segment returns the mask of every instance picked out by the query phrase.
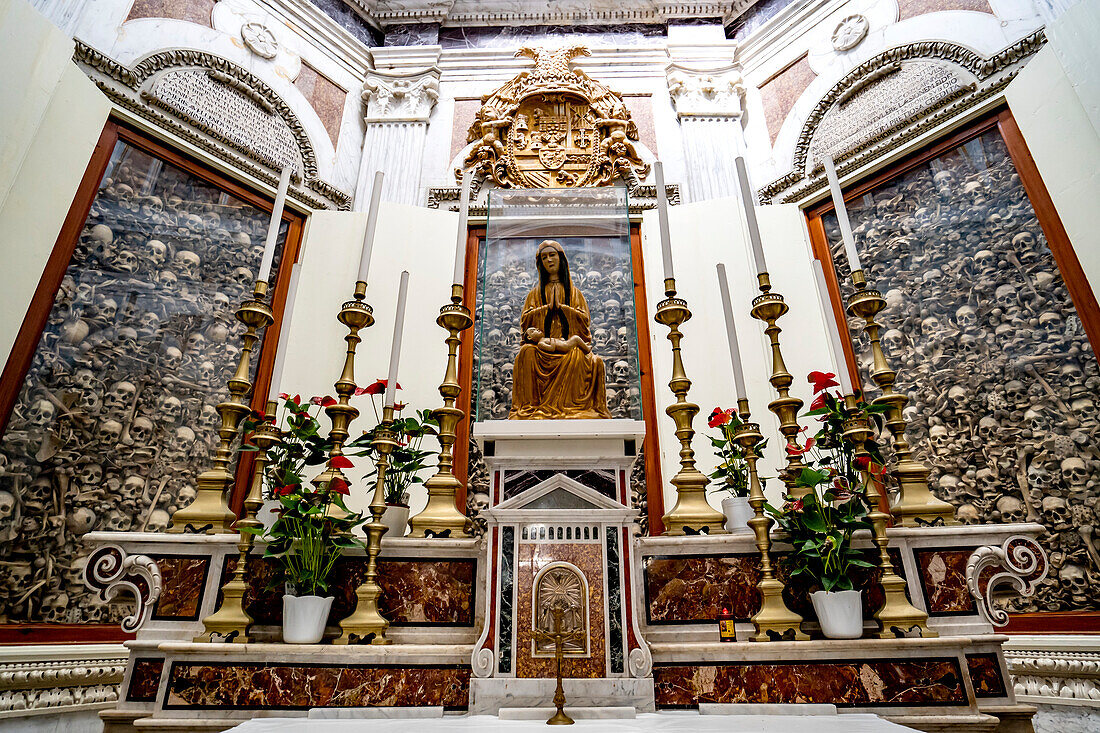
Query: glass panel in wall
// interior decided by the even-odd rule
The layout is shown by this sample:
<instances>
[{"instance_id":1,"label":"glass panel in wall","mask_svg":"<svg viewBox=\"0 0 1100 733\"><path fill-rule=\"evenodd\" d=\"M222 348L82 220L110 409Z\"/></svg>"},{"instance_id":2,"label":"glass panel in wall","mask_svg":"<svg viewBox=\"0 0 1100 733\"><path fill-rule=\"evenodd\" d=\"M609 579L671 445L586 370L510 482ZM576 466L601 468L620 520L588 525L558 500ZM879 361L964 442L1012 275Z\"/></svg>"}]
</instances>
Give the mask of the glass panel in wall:
<instances>
[{"instance_id":1,"label":"glass panel in wall","mask_svg":"<svg viewBox=\"0 0 1100 733\"><path fill-rule=\"evenodd\" d=\"M572 417L642 419L629 222L625 187L604 188L495 190L490 192L486 241L480 251L475 331L474 412L476 420L553 418L536 407L536 403L555 400L578 407ZM547 273L536 264L536 255L547 240L559 243L562 260L560 298L561 308L554 306ZM606 393L606 411L590 404L589 391ZM576 361L577 365L558 368L558 361ZM550 356L528 359L537 349ZM516 369L524 375L517 386ZM527 344L534 348L520 353Z\"/></svg>"},{"instance_id":2,"label":"glass panel in wall","mask_svg":"<svg viewBox=\"0 0 1100 733\"><path fill-rule=\"evenodd\" d=\"M232 313L252 288L270 215L188 172L120 140L115 148L65 274L0 445L0 555L6 587L0 595L0 617L9 621L104 622L119 616L84 589L80 576L87 551L79 539L89 531L162 531L170 514L195 499L195 476L207 467L220 421L214 407L227 396L226 380L235 368L242 329ZM275 268L288 229L284 222Z\"/></svg>"},{"instance_id":3,"label":"glass panel in wall","mask_svg":"<svg viewBox=\"0 0 1100 733\"><path fill-rule=\"evenodd\" d=\"M887 358L898 372L897 388L908 395L909 439L931 469L935 493L955 505L958 518L967 523L1041 521L1050 533L1044 541L1055 565L1044 592L1018 602L1017 610L1075 610L1100 608L1100 587L1083 581L1100 563L1079 529L1098 522L1097 401L1100 385L1096 358L1000 133L991 130L879 186L849 204L857 245L872 286L884 293L889 305L880 315ZM822 219L845 295L852 292L834 213ZM870 355L861 320L849 322L864 377L869 373Z\"/></svg>"}]
</instances>

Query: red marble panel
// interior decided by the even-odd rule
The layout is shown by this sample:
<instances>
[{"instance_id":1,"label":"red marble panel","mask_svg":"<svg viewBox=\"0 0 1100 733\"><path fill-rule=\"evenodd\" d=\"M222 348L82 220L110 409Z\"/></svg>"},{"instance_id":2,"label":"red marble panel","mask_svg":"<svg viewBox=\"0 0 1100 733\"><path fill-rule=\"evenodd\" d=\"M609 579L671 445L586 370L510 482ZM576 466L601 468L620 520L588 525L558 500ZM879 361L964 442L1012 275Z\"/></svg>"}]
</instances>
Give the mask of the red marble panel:
<instances>
[{"instance_id":1,"label":"red marble panel","mask_svg":"<svg viewBox=\"0 0 1100 733\"><path fill-rule=\"evenodd\" d=\"M808 663L796 662L655 666L654 671L656 704L664 708L696 707L700 703L828 703L840 706L881 705L918 705L967 704L967 696L957 661L952 659L915 660L876 660Z\"/></svg>"},{"instance_id":2,"label":"red marble panel","mask_svg":"<svg viewBox=\"0 0 1100 733\"><path fill-rule=\"evenodd\" d=\"M159 620L193 620L197 619L203 596L210 563L210 556L191 557L183 556L151 556L156 563L162 578L162 591L153 612L153 618Z\"/></svg>"},{"instance_id":3,"label":"red marble panel","mask_svg":"<svg viewBox=\"0 0 1100 733\"><path fill-rule=\"evenodd\" d=\"M126 21L143 18L164 18L182 20L202 25L211 28L211 14L217 0L135 0Z\"/></svg>"},{"instance_id":4,"label":"red marble panel","mask_svg":"<svg viewBox=\"0 0 1100 733\"><path fill-rule=\"evenodd\" d=\"M382 595L379 601L382 612L392 625L473 626L475 596L476 561L472 559L444 560L394 560L379 560L380 581ZM276 566L268 560L252 560L249 565L249 588L245 600L247 611L259 625L276 625L281 623L282 605L282 587L276 587ZM356 589L362 581L366 568L366 558L352 558L340 563L331 584L335 598L330 618L331 624L351 614L356 604ZM236 567L236 558L229 558L227 573Z\"/></svg>"},{"instance_id":5,"label":"red marble panel","mask_svg":"<svg viewBox=\"0 0 1100 733\"><path fill-rule=\"evenodd\" d=\"M157 695L164 663L164 659L136 659L130 679L130 684L126 696L126 702L155 702Z\"/></svg>"},{"instance_id":6,"label":"red marble panel","mask_svg":"<svg viewBox=\"0 0 1100 733\"><path fill-rule=\"evenodd\" d=\"M305 709L313 707L379 707L440 706L453 710L464 710L468 707L470 666L349 666L256 664L240 663L193 663L175 662L171 668L165 709L204 709L225 708L248 709Z\"/></svg>"},{"instance_id":7,"label":"red marble panel","mask_svg":"<svg viewBox=\"0 0 1100 733\"><path fill-rule=\"evenodd\" d=\"M323 75L303 60L299 75L294 83L306 98L319 116L334 146L338 143L347 93L344 89Z\"/></svg>"},{"instance_id":8,"label":"red marble panel","mask_svg":"<svg viewBox=\"0 0 1100 733\"><path fill-rule=\"evenodd\" d=\"M589 586L589 609L590 657L567 657L563 663L563 676L571 678L600 678L606 674L606 654L604 600L604 572L602 543L523 543L519 545L516 572L517 599L514 626L516 630L516 676L522 678L555 677L555 659L532 656L533 642L533 623L534 579L540 570L554 562L568 562L578 567L585 576Z\"/></svg>"},{"instance_id":9,"label":"red marble panel","mask_svg":"<svg viewBox=\"0 0 1100 733\"><path fill-rule=\"evenodd\" d=\"M930 614L969 614L976 613L974 602L967 586L965 568L974 548L965 548L956 550L915 550L915 556L923 592L927 601Z\"/></svg>"},{"instance_id":10,"label":"red marble panel","mask_svg":"<svg viewBox=\"0 0 1100 733\"><path fill-rule=\"evenodd\" d=\"M988 0L898 0L899 12L899 21L909 18L928 13L949 10L966 10L978 12L993 13Z\"/></svg>"},{"instance_id":11,"label":"red marble panel","mask_svg":"<svg viewBox=\"0 0 1100 733\"><path fill-rule=\"evenodd\" d=\"M994 698L1003 697L1007 695L1005 682L1001 673L1001 666L997 654L993 653L967 655L966 660L970 676L977 698Z\"/></svg>"},{"instance_id":12,"label":"red marble panel","mask_svg":"<svg viewBox=\"0 0 1100 733\"><path fill-rule=\"evenodd\" d=\"M810 68L805 54L763 83L759 88L764 109L765 120L772 144L794 104L817 75Z\"/></svg>"}]
</instances>

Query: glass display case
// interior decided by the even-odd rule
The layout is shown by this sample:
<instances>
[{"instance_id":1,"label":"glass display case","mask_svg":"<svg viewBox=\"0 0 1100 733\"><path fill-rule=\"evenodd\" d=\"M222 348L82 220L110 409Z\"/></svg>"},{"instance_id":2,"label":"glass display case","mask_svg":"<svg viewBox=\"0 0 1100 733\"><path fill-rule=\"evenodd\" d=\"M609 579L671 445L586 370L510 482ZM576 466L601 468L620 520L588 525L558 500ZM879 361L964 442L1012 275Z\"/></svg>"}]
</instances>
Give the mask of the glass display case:
<instances>
[{"instance_id":1,"label":"glass display case","mask_svg":"<svg viewBox=\"0 0 1100 733\"><path fill-rule=\"evenodd\" d=\"M489 192L486 237L479 254L474 336L473 411L476 421L508 419L605 418L642 419L628 203L625 187L604 188L496 190Z\"/></svg>"}]
</instances>

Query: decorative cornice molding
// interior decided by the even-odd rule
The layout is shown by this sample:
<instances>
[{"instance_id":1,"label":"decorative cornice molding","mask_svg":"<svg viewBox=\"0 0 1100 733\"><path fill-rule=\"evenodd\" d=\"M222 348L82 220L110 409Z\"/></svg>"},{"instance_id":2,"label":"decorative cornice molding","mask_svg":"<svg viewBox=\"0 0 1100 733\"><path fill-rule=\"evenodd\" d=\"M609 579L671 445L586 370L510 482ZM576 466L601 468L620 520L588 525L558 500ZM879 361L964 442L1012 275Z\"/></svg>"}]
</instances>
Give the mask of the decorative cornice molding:
<instances>
[{"instance_id":1,"label":"decorative cornice molding","mask_svg":"<svg viewBox=\"0 0 1100 733\"><path fill-rule=\"evenodd\" d=\"M77 39L73 59L86 70L93 81L115 104L177 135L223 161L275 187L279 176L267 160L175 109L168 107L142 86L158 72L173 69L204 69L212 79L228 86L265 110L269 110L283 121L293 136L301 158L304 186L291 188L290 195L311 208L329 208L350 209L353 198L318 177L315 151L303 126L295 113L271 87L253 74L225 59L206 52L186 49L165 50L148 56L132 67L125 66ZM308 194L303 188L319 194L320 198Z\"/></svg>"},{"instance_id":2,"label":"decorative cornice molding","mask_svg":"<svg viewBox=\"0 0 1100 733\"><path fill-rule=\"evenodd\" d=\"M1069 649L1043 648L1049 646L1041 641L1032 644L1025 640L1014 640L1004 647L1005 660L1014 682L1014 691L1019 702L1100 707L1100 648L1088 637L1073 637Z\"/></svg>"},{"instance_id":3,"label":"decorative cornice molding","mask_svg":"<svg viewBox=\"0 0 1100 733\"><path fill-rule=\"evenodd\" d=\"M678 116L682 121L685 117L740 118L743 111L743 102L746 90L739 65L734 64L713 69L699 69L673 63L667 66L667 82L669 93Z\"/></svg>"},{"instance_id":4,"label":"decorative cornice molding","mask_svg":"<svg viewBox=\"0 0 1100 733\"><path fill-rule=\"evenodd\" d=\"M940 101L935 108L915 111L913 116L890 130L834 155L840 175L862 167L960 113L979 104L1003 90L1019 71L1021 61L1028 58L1043 46L1047 40L1041 29L991 57L985 58L960 45L942 41L925 41L892 48L861 64L847 74L827 93L822 97L807 118L795 146L791 171L760 188L758 195L763 204L800 202L826 187L825 177L815 162L812 177L806 174L809 149L822 118L834 105L849 101L858 94L858 89L868 85L867 76L881 77L884 69L890 69L908 61L932 60L952 65L977 78L979 82L971 88L963 88Z\"/></svg>"},{"instance_id":5,"label":"decorative cornice molding","mask_svg":"<svg viewBox=\"0 0 1100 733\"><path fill-rule=\"evenodd\" d=\"M436 67L420 71L406 72L372 71L367 74L361 95L365 108L365 119L367 123L407 121L427 122L438 99L440 70Z\"/></svg>"},{"instance_id":6,"label":"decorative cornice molding","mask_svg":"<svg viewBox=\"0 0 1100 733\"><path fill-rule=\"evenodd\" d=\"M642 184L629 189L628 210L629 215L640 215L643 211L657 208L657 193L655 185ZM458 211L461 191L460 187L429 187L426 207L436 209L444 208L449 211ZM681 190L679 184L666 184L666 196L670 205L679 205L681 201ZM472 217L487 216L488 210L485 201L478 203L472 201L468 213ZM472 192L472 196L476 196L480 188Z\"/></svg>"},{"instance_id":7,"label":"decorative cornice molding","mask_svg":"<svg viewBox=\"0 0 1100 733\"><path fill-rule=\"evenodd\" d=\"M126 649L118 645L66 645L62 651L69 658L59 658L58 647L24 646L5 654L0 661L0 719L38 714L45 710L64 712L76 709L102 708L118 701L118 686L123 679L127 662Z\"/></svg>"},{"instance_id":8,"label":"decorative cornice molding","mask_svg":"<svg viewBox=\"0 0 1100 733\"><path fill-rule=\"evenodd\" d=\"M345 0L366 18L382 26L411 23L445 23L450 26L518 25L628 24L662 24L680 19L704 17L720 18L728 23L757 0L741 0L705 2L654 2L650 0L624 0L604 6L572 10L555 10L552 4L516 2L498 3L469 0L428 0L393 2L380 2L376 0Z\"/></svg>"}]
</instances>

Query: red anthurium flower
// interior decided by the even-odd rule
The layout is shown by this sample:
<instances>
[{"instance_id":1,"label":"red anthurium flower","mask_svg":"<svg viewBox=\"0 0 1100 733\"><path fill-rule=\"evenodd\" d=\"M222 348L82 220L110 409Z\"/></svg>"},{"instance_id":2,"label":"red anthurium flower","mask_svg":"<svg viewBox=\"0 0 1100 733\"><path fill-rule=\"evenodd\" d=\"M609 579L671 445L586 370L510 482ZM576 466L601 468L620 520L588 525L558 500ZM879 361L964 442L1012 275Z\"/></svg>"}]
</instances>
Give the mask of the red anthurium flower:
<instances>
[{"instance_id":1,"label":"red anthurium flower","mask_svg":"<svg viewBox=\"0 0 1100 733\"><path fill-rule=\"evenodd\" d=\"M817 395L813 401L810 406L810 410L813 411L826 407L826 392L822 391Z\"/></svg>"},{"instance_id":2,"label":"red anthurium flower","mask_svg":"<svg viewBox=\"0 0 1100 733\"><path fill-rule=\"evenodd\" d=\"M858 456L853 459L853 465L859 470L868 470L870 464L870 460L869 456L862 455L864 456Z\"/></svg>"},{"instance_id":3,"label":"red anthurium flower","mask_svg":"<svg viewBox=\"0 0 1100 733\"><path fill-rule=\"evenodd\" d=\"M309 403L315 405L321 405L322 398L319 396L315 396L310 398Z\"/></svg>"},{"instance_id":4,"label":"red anthurium flower","mask_svg":"<svg viewBox=\"0 0 1100 733\"><path fill-rule=\"evenodd\" d=\"M406 403L395 402L395 403L394 407L395 411L399 412L405 409L406 405Z\"/></svg>"},{"instance_id":5,"label":"red anthurium flower","mask_svg":"<svg viewBox=\"0 0 1100 733\"><path fill-rule=\"evenodd\" d=\"M788 502L785 508L789 511L802 511L804 507L803 501L800 499L790 502Z\"/></svg>"},{"instance_id":6,"label":"red anthurium flower","mask_svg":"<svg viewBox=\"0 0 1100 733\"><path fill-rule=\"evenodd\" d=\"M381 394L385 391L386 385L386 380L379 379L374 383L363 389L363 393L373 395Z\"/></svg>"},{"instance_id":7,"label":"red anthurium flower","mask_svg":"<svg viewBox=\"0 0 1100 733\"><path fill-rule=\"evenodd\" d=\"M360 396L368 393L368 388L360 387L356 387L353 393L354 396Z\"/></svg>"},{"instance_id":8,"label":"red anthurium flower","mask_svg":"<svg viewBox=\"0 0 1100 733\"><path fill-rule=\"evenodd\" d=\"M301 404L301 398L299 394L297 394L293 397L292 401L296 404Z\"/></svg>"},{"instance_id":9,"label":"red anthurium flower","mask_svg":"<svg viewBox=\"0 0 1100 733\"><path fill-rule=\"evenodd\" d=\"M294 492L301 484L291 484L273 488L273 494L276 496L285 496Z\"/></svg>"},{"instance_id":10,"label":"red anthurium flower","mask_svg":"<svg viewBox=\"0 0 1100 733\"><path fill-rule=\"evenodd\" d=\"M332 456L329 462L329 467L342 469L347 468L352 468L354 465L352 461L343 455Z\"/></svg>"},{"instance_id":11,"label":"red anthurium flower","mask_svg":"<svg viewBox=\"0 0 1100 733\"><path fill-rule=\"evenodd\" d=\"M279 393L279 395L278 395L280 399L285 400L289 398L289 395L286 393Z\"/></svg>"},{"instance_id":12,"label":"red anthurium flower","mask_svg":"<svg viewBox=\"0 0 1100 733\"><path fill-rule=\"evenodd\" d=\"M326 396L321 399L320 403L322 407L326 407L331 406L337 404L337 400L330 396Z\"/></svg>"},{"instance_id":13,"label":"red anthurium flower","mask_svg":"<svg viewBox=\"0 0 1100 733\"><path fill-rule=\"evenodd\" d=\"M800 456L805 454L812 448L815 443L815 439L812 437L808 439L803 447L799 447L796 445L789 444L786 446L786 450L789 455L796 456Z\"/></svg>"},{"instance_id":14,"label":"red anthurium flower","mask_svg":"<svg viewBox=\"0 0 1100 733\"><path fill-rule=\"evenodd\" d=\"M832 373L816 371L812 371L808 376L808 380L813 386L813 391L815 394L827 388L832 387L839 386L839 383L835 380L836 375Z\"/></svg>"},{"instance_id":15,"label":"red anthurium flower","mask_svg":"<svg viewBox=\"0 0 1100 733\"><path fill-rule=\"evenodd\" d=\"M336 478L329 481L329 490L332 492L343 495L349 495L349 486L347 482L342 479Z\"/></svg>"},{"instance_id":16,"label":"red anthurium flower","mask_svg":"<svg viewBox=\"0 0 1100 733\"><path fill-rule=\"evenodd\" d=\"M732 408L724 411L720 407L715 407L708 419L708 427L715 428L728 424L731 420Z\"/></svg>"}]
</instances>

